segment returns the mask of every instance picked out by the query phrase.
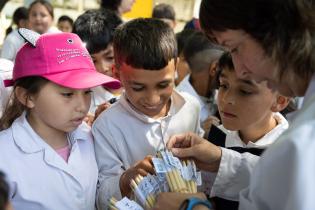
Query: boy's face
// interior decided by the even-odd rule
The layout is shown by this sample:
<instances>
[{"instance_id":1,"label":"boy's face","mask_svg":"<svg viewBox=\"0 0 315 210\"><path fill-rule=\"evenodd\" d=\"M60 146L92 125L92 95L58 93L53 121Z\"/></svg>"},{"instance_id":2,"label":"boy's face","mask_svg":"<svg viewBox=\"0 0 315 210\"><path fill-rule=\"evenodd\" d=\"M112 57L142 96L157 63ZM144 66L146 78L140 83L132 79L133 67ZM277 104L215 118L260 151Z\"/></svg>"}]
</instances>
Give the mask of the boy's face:
<instances>
[{"instance_id":1,"label":"boy's face","mask_svg":"<svg viewBox=\"0 0 315 210\"><path fill-rule=\"evenodd\" d=\"M219 79L220 81L220 86L218 94L218 105L219 111L223 124L226 129L233 130L244 130L248 129L257 130L254 128L262 128L262 126L266 126L270 121L272 113L272 107L276 106L277 100L277 94L267 87L267 82L256 83L254 80L246 79L239 79L234 71L225 69L222 73Z\"/></svg>"},{"instance_id":2,"label":"boy's face","mask_svg":"<svg viewBox=\"0 0 315 210\"><path fill-rule=\"evenodd\" d=\"M69 21L60 21L57 25L58 29L63 32L72 32L72 26Z\"/></svg>"},{"instance_id":3,"label":"boy's face","mask_svg":"<svg viewBox=\"0 0 315 210\"><path fill-rule=\"evenodd\" d=\"M112 43L108 45L107 48L91 55L94 65L97 71L103 74L110 76L112 76L112 67L114 63L114 54L113 47Z\"/></svg>"},{"instance_id":4,"label":"boy's face","mask_svg":"<svg viewBox=\"0 0 315 210\"><path fill-rule=\"evenodd\" d=\"M168 111L170 103L170 97L173 91L174 85L175 67L174 60L171 60L166 67L160 70L154 70L136 69L124 63L117 72L123 85L124 86L127 98L132 105L140 112L152 118L157 118L162 117L166 115Z\"/></svg>"}]
</instances>

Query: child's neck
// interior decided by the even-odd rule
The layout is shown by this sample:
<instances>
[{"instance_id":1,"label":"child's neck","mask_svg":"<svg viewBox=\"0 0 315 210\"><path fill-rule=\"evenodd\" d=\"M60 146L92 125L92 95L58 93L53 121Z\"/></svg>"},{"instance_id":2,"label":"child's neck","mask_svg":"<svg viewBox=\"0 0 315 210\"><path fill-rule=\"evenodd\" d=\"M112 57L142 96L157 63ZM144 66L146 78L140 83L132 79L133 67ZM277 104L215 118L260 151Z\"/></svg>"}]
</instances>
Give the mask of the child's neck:
<instances>
[{"instance_id":1,"label":"child's neck","mask_svg":"<svg viewBox=\"0 0 315 210\"><path fill-rule=\"evenodd\" d=\"M248 142L252 142L255 143L256 142L266 134L276 127L277 125L277 120L272 116L267 120L267 124L265 120L264 123L255 124L254 126L251 126L245 129L239 130L239 135L242 141L246 144L250 143Z\"/></svg>"},{"instance_id":2,"label":"child's neck","mask_svg":"<svg viewBox=\"0 0 315 210\"><path fill-rule=\"evenodd\" d=\"M64 147L68 145L67 133L58 130L49 126L44 125L43 123L32 117L28 116L27 118L30 125L37 134L49 145L54 149L59 149Z\"/></svg>"}]
</instances>

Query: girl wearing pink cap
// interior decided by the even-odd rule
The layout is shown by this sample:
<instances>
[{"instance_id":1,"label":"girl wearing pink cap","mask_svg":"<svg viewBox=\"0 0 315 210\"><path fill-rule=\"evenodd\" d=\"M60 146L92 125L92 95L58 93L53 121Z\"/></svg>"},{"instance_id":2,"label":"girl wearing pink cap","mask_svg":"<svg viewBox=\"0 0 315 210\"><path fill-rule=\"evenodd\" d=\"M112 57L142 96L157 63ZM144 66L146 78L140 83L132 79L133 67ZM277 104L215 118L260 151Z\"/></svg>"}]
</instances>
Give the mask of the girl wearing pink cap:
<instances>
[{"instance_id":1,"label":"girl wearing pink cap","mask_svg":"<svg viewBox=\"0 0 315 210\"><path fill-rule=\"evenodd\" d=\"M94 209L96 188L98 173L94 152L93 141L90 129L83 121L89 109L91 98L90 88L100 85L106 85L112 88L120 87L119 81L97 72L86 50L77 35L69 33L48 34L42 35L34 34L28 30L20 30L21 35L28 41L17 54L16 60L13 71L13 79L5 82L6 86L14 85L14 89L12 97L0 121L1 128L0 137L0 170L7 174L10 187L10 198L15 210L24 209L57 210L89 210Z\"/></svg>"}]
</instances>

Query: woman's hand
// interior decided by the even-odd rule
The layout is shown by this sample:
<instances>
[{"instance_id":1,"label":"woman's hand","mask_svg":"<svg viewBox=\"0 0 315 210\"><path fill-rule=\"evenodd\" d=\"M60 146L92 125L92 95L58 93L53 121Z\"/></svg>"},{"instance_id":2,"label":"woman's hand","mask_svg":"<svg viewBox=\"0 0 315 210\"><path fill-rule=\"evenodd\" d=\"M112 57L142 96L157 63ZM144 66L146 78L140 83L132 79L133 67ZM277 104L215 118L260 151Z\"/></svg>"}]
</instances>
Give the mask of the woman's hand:
<instances>
[{"instance_id":1,"label":"woman's hand","mask_svg":"<svg viewBox=\"0 0 315 210\"><path fill-rule=\"evenodd\" d=\"M187 133L185 134L175 135L171 137L167 145L168 149L170 149L175 156L182 158L193 158L196 164L199 169L213 172L217 172L220 164L222 153L221 148L213 144L193 133Z\"/></svg>"}]
</instances>

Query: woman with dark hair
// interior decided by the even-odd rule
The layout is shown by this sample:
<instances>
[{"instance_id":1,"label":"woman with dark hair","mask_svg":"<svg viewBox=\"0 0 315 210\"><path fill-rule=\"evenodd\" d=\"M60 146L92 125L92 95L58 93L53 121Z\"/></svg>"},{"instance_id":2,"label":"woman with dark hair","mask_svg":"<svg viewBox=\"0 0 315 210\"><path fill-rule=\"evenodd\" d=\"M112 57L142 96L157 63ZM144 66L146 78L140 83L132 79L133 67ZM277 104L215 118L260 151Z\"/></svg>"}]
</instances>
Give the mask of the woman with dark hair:
<instances>
[{"instance_id":1,"label":"woman with dark hair","mask_svg":"<svg viewBox=\"0 0 315 210\"><path fill-rule=\"evenodd\" d=\"M200 11L201 26L211 40L225 47L231 54L237 75L241 78L251 77L258 82L267 81L269 87L277 90L282 94L288 96L304 96L304 101L301 110L295 115L287 132L283 133L274 145L267 149L253 171L249 171L251 177L248 188L240 191L240 204L239 209L252 210L262 209L267 210L277 209L286 210L305 210L314 209L315 203L314 197L315 151L315 70L315 2L310 0L203 0ZM204 166L210 167L220 163L221 159L220 155L213 155L208 142L193 134L177 135L170 139L168 145L178 157L192 157L198 160ZM166 199L159 198L157 204L162 210ZM179 195L167 195L168 199L174 201Z\"/></svg>"},{"instance_id":2,"label":"woman with dark hair","mask_svg":"<svg viewBox=\"0 0 315 210\"><path fill-rule=\"evenodd\" d=\"M120 16L125 13L130 11L135 1L136 0L101 0L101 8L104 8L109 9L114 11Z\"/></svg>"}]
</instances>

